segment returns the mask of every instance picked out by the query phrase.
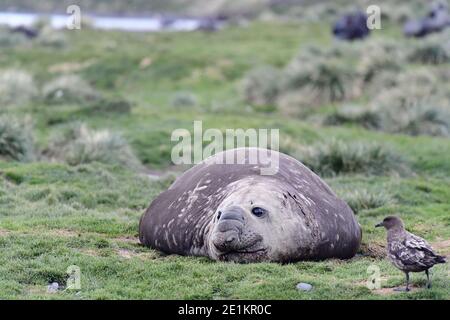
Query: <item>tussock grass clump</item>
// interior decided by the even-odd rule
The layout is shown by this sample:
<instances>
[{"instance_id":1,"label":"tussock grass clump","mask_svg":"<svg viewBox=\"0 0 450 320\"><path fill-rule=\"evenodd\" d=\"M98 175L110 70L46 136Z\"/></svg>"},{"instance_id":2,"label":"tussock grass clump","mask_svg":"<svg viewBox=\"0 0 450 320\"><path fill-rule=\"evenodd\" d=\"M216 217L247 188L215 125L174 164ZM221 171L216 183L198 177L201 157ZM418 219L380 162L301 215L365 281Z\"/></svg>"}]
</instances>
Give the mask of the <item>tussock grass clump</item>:
<instances>
[{"instance_id":1,"label":"tussock grass clump","mask_svg":"<svg viewBox=\"0 0 450 320\"><path fill-rule=\"evenodd\" d=\"M415 85L412 83L404 83L392 88L387 90L381 91L374 99L372 103L376 108L388 107L393 108L397 108L397 112L400 109L405 109L412 105L416 104L418 102L423 100L430 99L433 95L437 94L437 88L430 86L424 86L419 84Z\"/></svg>"},{"instance_id":2,"label":"tussock grass clump","mask_svg":"<svg viewBox=\"0 0 450 320\"><path fill-rule=\"evenodd\" d=\"M399 76L400 82L398 86L383 92L375 98L371 108L376 110L382 119L380 123L379 129L383 131L394 133L402 133L412 135L449 136L450 132L450 106L448 98L442 90L436 84L437 82L432 75L425 73L417 73L415 77L410 77L406 75Z\"/></svg>"},{"instance_id":3,"label":"tussock grass clump","mask_svg":"<svg viewBox=\"0 0 450 320\"><path fill-rule=\"evenodd\" d=\"M337 109L336 112L326 117L324 123L328 125L358 124L368 129L379 129L382 124L382 116L375 110L371 108L362 107L358 106L344 106L344 107Z\"/></svg>"},{"instance_id":4,"label":"tussock grass clump","mask_svg":"<svg viewBox=\"0 0 450 320\"><path fill-rule=\"evenodd\" d=\"M325 118L324 123L326 125L357 124L371 130L378 130L393 133L401 133L415 136L420 135L441 136L450 137L450 113L446 110L425 99L414 104L386 105L378 108L368 107L363 107L359 108L355 107L339 109L334 113Z\"/></svg>"},{"instance_id":5,"label":"tussock grass clump","mask_svg":"<svg viewBox=\"0 0 450 320\"><path fill-rule=\"evenodd\" d=\"M314 106L320 105L321 101L321 96L314 91L309 88L304 88L294 91L289 91L284 93L280 95L276 101L276 104L281 114L288 116L301 117L306 115L310 113L314 108Z\"/></svg>"},{"instance_id":6,"label":"tussock grass clump","mask_svg":"<svg viewBox=\"0 0 450 320\"><path fill-rule=\"evenodd\" d=\"M374 40L362 45L359 49L359 61L357 67L358 73L361 77L364 83L370 82L379 74L384 71L390 71L397 72L402 69L402 64L404 60L402 52L397 44L391 41L381 40Z\"/></svg>"},{"instance_id":7,"label":"tussock grass clump","mask_svg":"<svg viewBox=\"0 0 450 320\"><path fill-rule=\"evenodd\" d=\"M360 82L361 80L359 88L363 92L369 97L373 98L380 94L380 92L391 89L398 86L398 74L392 71L386 70L378 72L374 78L369 83L365 83L361 77Z\"/></svg>"},{"instance_id":8,"label":"tussock grass clump","mask_svg":"<svg viewBox=\"0 0 450 320\"><path fill-rule=\"evenodd\" d=\"M90 129L84 124L77 124L69 128L61 137L55 138L51 141L49 149L47 153L51 158L64 161L71 165L77 165L94 162L99 162L109 164L120 165L135 169L139 169L141 165L128 143L120 134L112 132L108 130L94 130Z\"/></svg>"},{"instance_id":9,"label":"tussock grass clump","mask_svg":"<svg viewBox=\"0 0 450 320\"><path fill-rule=\"evenodd\" d=\"M282 114L295 116L304 115L310 107L343 100L353 95L353 82L356 72L346 62L345 58L350 54L354 54L354 48L337 45L328 49L312 46L306 47L282 70L269 66L258 67L250 71L241 82L240 90L246 102L258 106L276 105Z\"/></svg>"},{"instance_id":10,"label":"tussock grass clump","mask_svg":"<svg viewBox=\"0 0 450 320\"><path fill-rule=\"evenodd\" d=\"M438 86L439 76L435 70L431 70L428 66L421 68L415 68L412 70L405 70L400 72L393 70L385 70L378 73L369 84L365 88L366 93L367 91L369 97L375 97L376 100L383 99L387 100L400 98L409 100L422 96L428 96L437 90Z\"/></svg>"},{"instance_id":11,"label":"tussock grass clump","mask_svg":"<svg viewBox=\"0 0 450 320\"><path fill-rule=\"evenodd\" d=\"M343 100L351 94L349 88L355 76L353 69L348 68L343 62L335 58L320 57L316 59L308 61L303 61L299 59L295 59L287 68L285 72L285 86L291 90L308 87L314 91L319 95L323 95L331 102Z\"/></svg>"},{"instance_id":12,"label":"tussock grass clump","mask_svg":"<svg viewBox=\"0 0 450 320\"><path fill-rule=\"evenodd\" d=\"M358 189L356 190L346 190L339 195L350 207L354 213L358 213L363 210L379 208L389 204L393 203L393 199L389 194L381 190L375 191L364 189Z\"/></svg>"},{"instance_id":13,"label":"tussock grass clump","mask_svg":"<svg viewBox=\"0 0 450 320\"><path fill-rule=\"evenodd\" d=\"M63 32L56 30L49 26L44 26L41 30L36 40L37 43L42 46L49 47L56 49L61 49L65 48L68 44L68 41L66 36Z\"/></svg>"},{"instance_id":14,"label":"tussock grass clump","mask_svg":"<svg viewBox=\"0 0 450 320\"><path fill-rule=\"evenodd\" d=\"M430 64L434 65L448 63L450 62L450 42L443 37L435 36L431 36L415 45L411 51L408 55L408 61L415 63ZM450 33L446 33L447 37Z\"/></svg>"},{"instance_id":15,"label":"tussock grass clump","mask_svg":"<svg viewBox=\"0 0 450 320\"><path fill-rule=\"evenodd\" d=\"M34 144L32 132L32 127L29 120L20 120L3 114L0 118L0 159L4 160L8 160L26 162L34 160L35 156L34 149Z\"/></svg>"},{"instance_id":16,"label":"tussock grass clump","mask_svg":"<svg viewBox=\"0 0 450 320\"><path fill-rule=\"evenodd\" d=\"M411 70L407 70L398 74L397 74L396 78L397 86L420 86L431 87L436 86L439 80L439 76L434 69L430 68L426 66L422 68L415 68Z\"/></svg>"},{"instance_id":17,"label":"tussock grass clump","mask_svg":"<svg viewBox=\"0 0 450 320\"><path fill-rule=\"evenodd\" d=\"M74 75L63 75L49 82L43 87L42 91L44 99L49 103L57 104L60 103L82 103L91 102L100 99L101 95L84 80L80 76Z\"/></svg>"},{"instance_id":18,"label":"tussock grass clump","mask_svg":"<svg viewBox=\"0 0 450 320\"><path fill-rule=\"evenodd\" d=\"M246 74L240 85L240 90L246 102L256 105L269 105L273 103L277 97L280 91L281 71L274 67L270 66L262 66L251 70Z\"/></svg>"},{"instance_id":19,"label":"tussock grass clump","mask_svg":"<svg viewBox=\"0 0 450 320\"><path fill-rule=\"evenodd\" d=\"M382 3L380 7L381 7L381 19L387 21L391 21L398 24L402 24L409 20L409 19L417 17L417 8L410 3L405 4L393 3L389 0L388 2Z\"/></svg>"},{"instance_id":20,"label":"tussock grass clump","mask_svg":"<svg viewBox=\"0 0 450 320\"><path fill-rule=\"evenodd\" d=\"M369 144L356 142L348 143L334 139L329 142L319 143L309 147L304 148L297 153L297 157L307 166L316 173L322 176L334 176L342 174L355 174L357 173L375 175L380 175L394 173L401 173L405 172L405 163L404 159L394 152L380 144L370 143Z\"/></svg>"},{"instance_id":21,"label":"tussock grass clump","mask_svg":"<svg viewBox=\"0 0 450 320\"><path fill-rule=\"evenodd\" d=\"M418 135L445 136L450 136L450 116L449 112L432 104L430 101L422 101L407 108L391 108L387 107L382 111L384 114L382 124L382 130L394 133L402 133L415 136Z\"/></svg>"},{"instance_id":22,"label":"tussock grass clump","mask_svg":"<svg viewBox=\"0 0 450 320\"><path fill-rule=\"evenodd\" d=\"M20 45L28 42L28 40L25 35L22 34L17 32L12 32L8 29L10 28L1 27L0 25L0 47L12 47Z\"/></svg>"},{"instance_id":23,"label":"tussock grass clump","mask_svg":"<svg viewBox=\"0 0 450 320\"><path fill-rule=\"evenodd\" d=\"M171 100L171 105L174 107L193 107L198 105L198 101L197 96L190 92L180 91L181 92L176 92L173 96Z\"/></svg>"},{"instance_id":24,"label":"tussock grass clump","mask_svg":"<svg viewBox=\"0 0 450 320\"><path fill-rule=\"evenodd\" d=\"M33 79L32 75L22 70L10 69L0 71L0 103L3 105L21 105L27 103L37 96L38 92Z\"/></svg>"}]
</instances>

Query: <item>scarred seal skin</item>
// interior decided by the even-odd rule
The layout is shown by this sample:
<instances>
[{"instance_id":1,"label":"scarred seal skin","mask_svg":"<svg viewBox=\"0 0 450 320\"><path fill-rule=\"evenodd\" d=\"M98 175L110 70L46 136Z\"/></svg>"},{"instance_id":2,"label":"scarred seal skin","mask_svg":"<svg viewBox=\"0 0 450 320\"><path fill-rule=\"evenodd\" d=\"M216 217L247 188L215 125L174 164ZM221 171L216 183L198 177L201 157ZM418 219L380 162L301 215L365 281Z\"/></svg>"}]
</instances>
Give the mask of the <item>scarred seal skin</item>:
<instances>
[{"instance_id":1,"label":"scarred seal skin","mask_svg":"<svg viewBox=\"0 0 450 320\"><path fill-rule=\"evenodd\" d=\"M350 207L335 195L328 185L309 169L297 160L284 154L264 149L252 148L240 148L218 153L186 171L165 191L152 202L141 218L139 226L139 237L142 244L169 254L204 256L220 261L249 262L271 261L276 262L290 262L302 260L319 260L329 258L347 259L353 257L359 248L362 234L361 229ZM261 175L261 170L267 163L255 162L255 153L258 159L266 158L277 159L277 171L272 175ZM237 164L230 164L224 160L233 158L242 160Z\"/></svg>"}]
</instances>

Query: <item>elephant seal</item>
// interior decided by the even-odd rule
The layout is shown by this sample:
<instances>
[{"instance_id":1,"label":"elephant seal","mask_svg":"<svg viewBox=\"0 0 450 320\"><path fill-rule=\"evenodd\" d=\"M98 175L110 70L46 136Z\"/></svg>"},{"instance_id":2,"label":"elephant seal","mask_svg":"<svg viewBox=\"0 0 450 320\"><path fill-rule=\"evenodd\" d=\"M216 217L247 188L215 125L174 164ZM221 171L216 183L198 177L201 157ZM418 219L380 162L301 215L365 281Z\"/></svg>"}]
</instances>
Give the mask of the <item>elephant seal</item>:
<instances>
[{"instance_id":1,"label":"elephant seal","mask_svg":"<svg viewBox=\"0 0 450 320\"><path fill-rule=\"evenodd\" d=\"M329 258L339 258L344 259L353 257L358 249L361 241L361 229L350 207L336 196L326 183L304 165L290 156L266 149L252 148L239 148L222 152L208 158L185 172L164 192L153 201L141 218L139 226L139 236L141 244L169 254L204 256L220 261L249 262L271 261L276 262L290 262L302 260L319 260ZM261 163L252 163L250 155L256 154L260 160L263 153L278 157L278 171L270 175L260 175ZM225 164L224 158L231 157L241 157L245 160L239 164Z\"/></svg>"}]
</instances>

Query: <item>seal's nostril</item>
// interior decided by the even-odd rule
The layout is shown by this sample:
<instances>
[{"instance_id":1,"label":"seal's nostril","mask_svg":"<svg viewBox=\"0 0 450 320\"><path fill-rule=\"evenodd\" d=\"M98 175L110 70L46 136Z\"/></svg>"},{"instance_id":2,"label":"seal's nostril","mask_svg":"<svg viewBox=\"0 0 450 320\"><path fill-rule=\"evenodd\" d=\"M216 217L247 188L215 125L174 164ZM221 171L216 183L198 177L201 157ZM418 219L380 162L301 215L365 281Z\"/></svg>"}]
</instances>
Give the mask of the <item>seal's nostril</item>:
<instances>
[{"instance_id":1,"label":"seal's nostril","mask_svg":"<svg viewBox=\"0 0 450 320\"><path fill-rule=\"evenodd\" d=\"M234 220L242 222L244 221L244 215L245 213L243 209L237 206L227 207L224 211L219 211L217 216L219 221L228 220Z\"/></svg>"}]
</instances>

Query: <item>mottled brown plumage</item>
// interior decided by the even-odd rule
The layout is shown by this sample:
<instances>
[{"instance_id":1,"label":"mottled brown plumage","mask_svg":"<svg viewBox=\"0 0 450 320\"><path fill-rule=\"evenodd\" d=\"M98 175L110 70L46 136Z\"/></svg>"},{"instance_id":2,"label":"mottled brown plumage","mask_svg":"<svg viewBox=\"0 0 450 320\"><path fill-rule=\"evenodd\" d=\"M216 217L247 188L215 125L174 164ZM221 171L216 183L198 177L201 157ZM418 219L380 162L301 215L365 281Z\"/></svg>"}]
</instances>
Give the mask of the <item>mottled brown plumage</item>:
<instances>
[{"instance_id":1,"label":"mottled brown plumage","mask_svg":"<svg viewBox=\"0 0 450 320\"><path fill-rule=\"evenodd\" d=\"M425 271L427 278L427 287L430 288L431 284L428 270L436 264L446 262L445 258L436 254L426 240L423 239L405 230L402 220L399 218L394 216L390 216L385 218L382 222L376 225L376 227L384 226L387 230L387 242L388 256L392 263L399 269L405 273L406 277L406 286L405 291L409 291L409 272L420 272Z\"/></svg>"}]
</instances>

